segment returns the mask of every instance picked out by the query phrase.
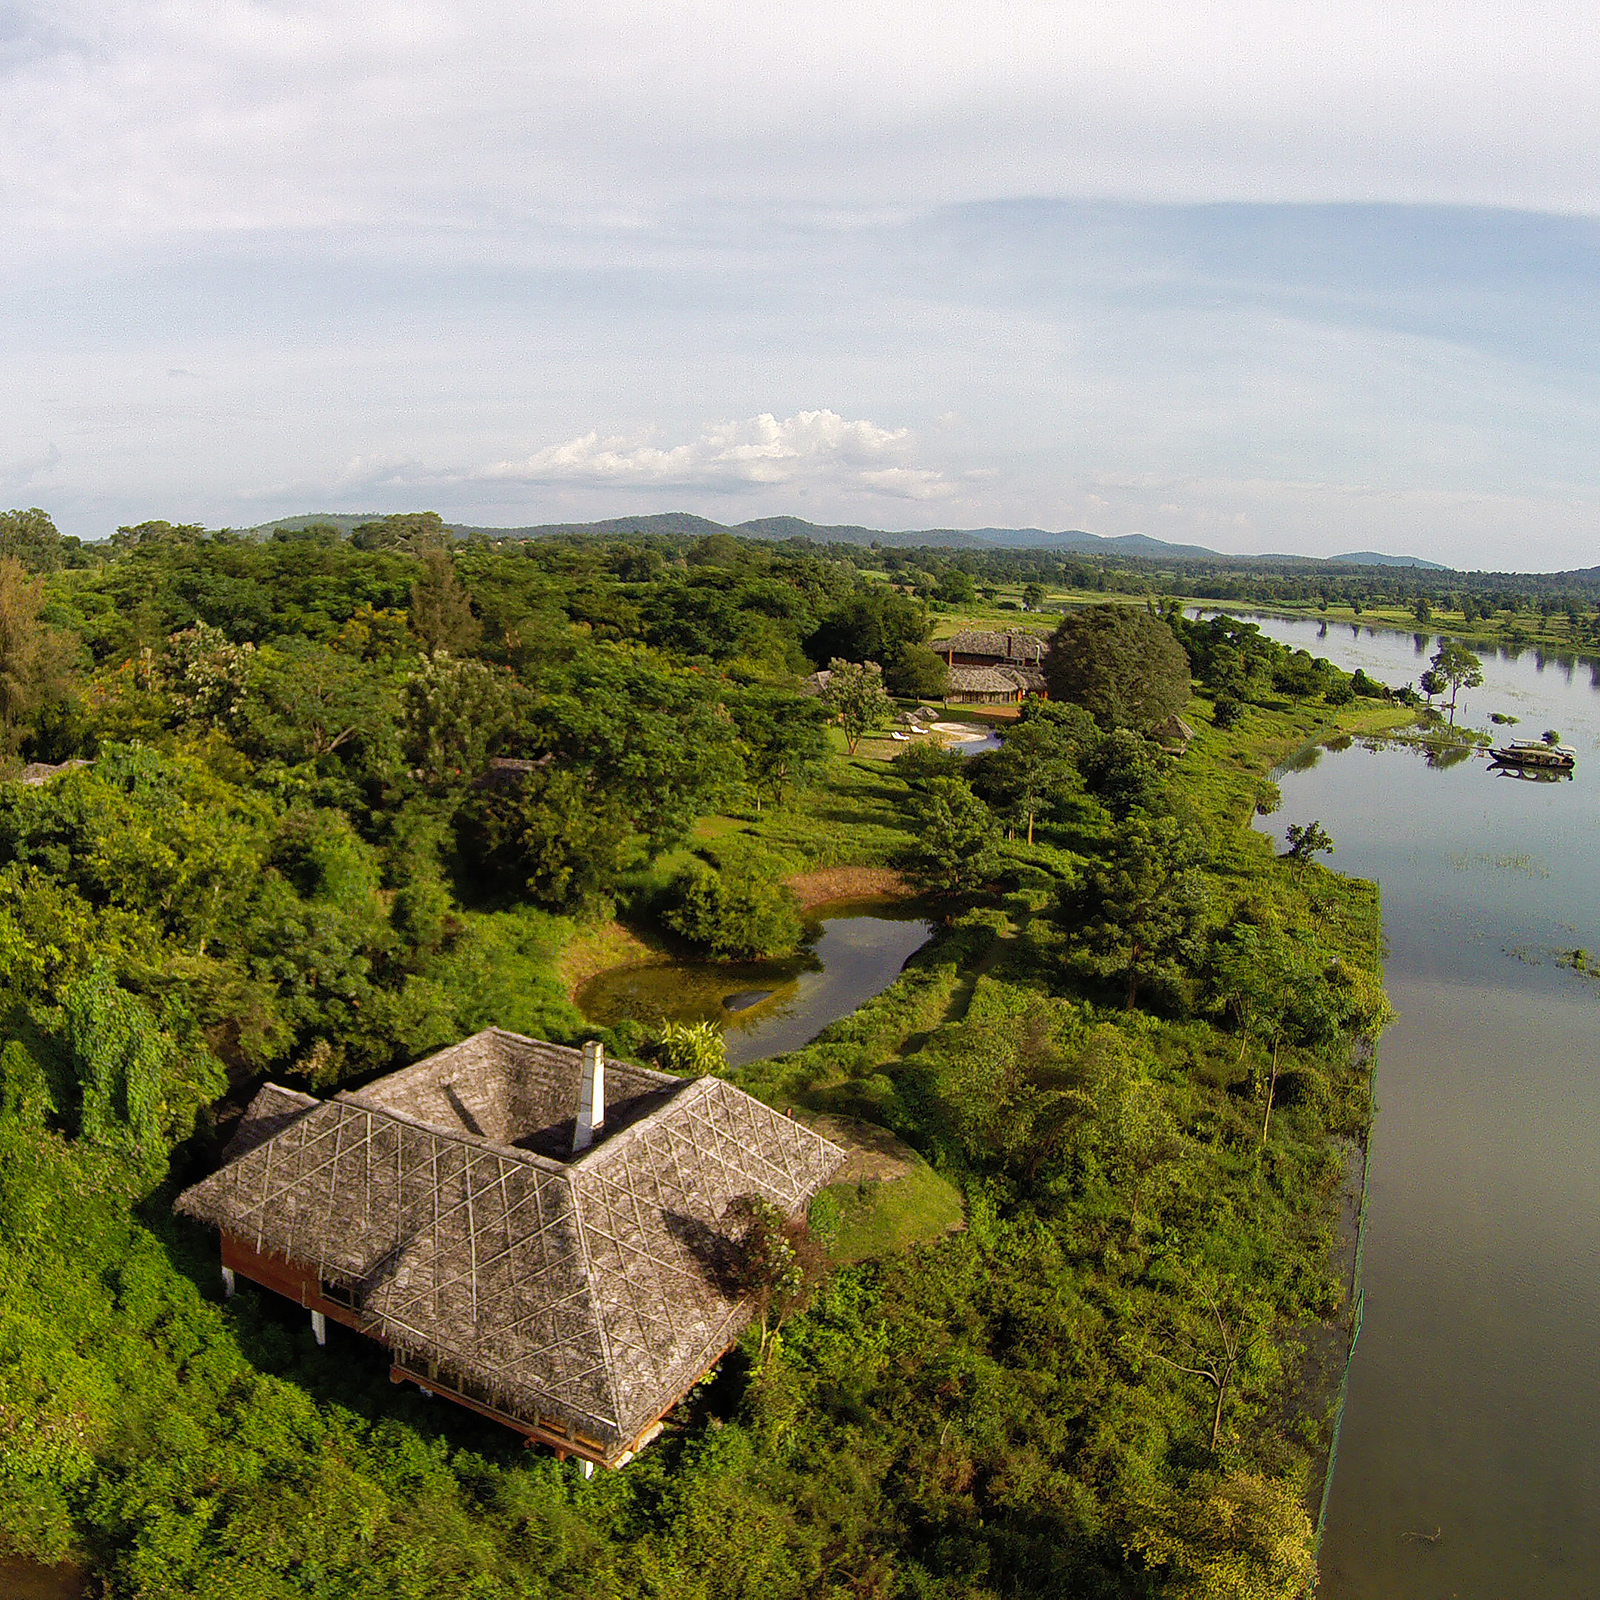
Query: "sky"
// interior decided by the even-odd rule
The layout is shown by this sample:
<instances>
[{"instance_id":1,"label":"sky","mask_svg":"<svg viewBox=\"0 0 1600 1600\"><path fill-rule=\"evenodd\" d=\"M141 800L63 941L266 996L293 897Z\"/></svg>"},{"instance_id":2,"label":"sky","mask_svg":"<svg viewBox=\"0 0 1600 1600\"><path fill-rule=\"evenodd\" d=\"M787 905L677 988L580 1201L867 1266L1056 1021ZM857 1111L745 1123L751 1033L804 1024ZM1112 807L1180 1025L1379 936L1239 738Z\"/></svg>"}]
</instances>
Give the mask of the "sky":
<instances>
[{"instance_id":1,"label":"sky","mask_svg":"<svg viewBox=\"0 0 1600 1600\"><path fill-rule=\"evenodd\" d=\"M778 514L896 529L1013 526L1145 534L1239 552L1386 550L1472 567L1551 569L1600 563L1600 10L1591 4L1345 0L864 0L791 4L613 0L310 0L0 0L0 507L39 505L84 539L148 517L238 527L301 512L435 509L454 521L509 526L687 509L726 523Z\"/></svg>"}]
</instances>

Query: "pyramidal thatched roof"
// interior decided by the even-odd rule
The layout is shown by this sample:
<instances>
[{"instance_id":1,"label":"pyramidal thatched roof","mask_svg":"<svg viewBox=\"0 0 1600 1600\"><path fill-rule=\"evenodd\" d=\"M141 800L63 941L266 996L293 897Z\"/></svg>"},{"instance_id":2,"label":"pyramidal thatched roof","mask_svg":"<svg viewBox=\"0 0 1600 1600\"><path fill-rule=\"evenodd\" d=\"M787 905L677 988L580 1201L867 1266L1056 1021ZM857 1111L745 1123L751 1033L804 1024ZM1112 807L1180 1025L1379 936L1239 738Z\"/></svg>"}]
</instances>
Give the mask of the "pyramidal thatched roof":
<instances>
[{"instance_id":1,"label":"pyramidal thatched roof","mask_svg":"<svg viewBox=\"0 0 1600 1600\"><path fill-rule=\"evenodd\" d=\"M504 1411L556 1420L616 1451L634 1439L720 1355L752 1310L733 1280L744 1205L757 1196L794 1215L845 1160L839 1147L718 1078L682 1080L615 1061L608 1063L604 1135L578 1158L567 1157L582 1068L581 1052L493 1029L364 1088L323 1100L268 1084L255 1099L219 1170L178 1197L178 1209L217 1225L258 1251L289 1257L348 1290L373 1332L399 1351L441 1365Z\"/></svg>"}]
</instances>

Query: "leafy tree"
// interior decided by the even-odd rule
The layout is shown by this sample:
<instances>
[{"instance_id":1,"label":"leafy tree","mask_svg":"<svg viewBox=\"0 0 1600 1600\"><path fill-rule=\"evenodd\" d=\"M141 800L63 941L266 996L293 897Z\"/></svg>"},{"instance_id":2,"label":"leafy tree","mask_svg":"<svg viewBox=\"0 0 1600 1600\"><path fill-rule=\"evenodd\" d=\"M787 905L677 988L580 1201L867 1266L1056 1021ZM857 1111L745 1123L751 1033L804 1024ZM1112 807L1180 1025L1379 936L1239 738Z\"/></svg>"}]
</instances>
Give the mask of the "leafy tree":
<instances>
[{"instance_id":1,"label":"leafy tree","mask_svg":"<svg viewBox=\"0 0 1600 1600\"><path fill-rule=\"evenodd\" d=\"M37 508L0 512L0 559L8 558L16 561L32 573L46 573L58 571L64 563L65 542L47 513Z\"/></svg>"},{"instance_id":2,"label":"leafy tree","mask_svg":"<svg viewBox=\"0 0 1600 1600\"><path fill-rule=\"evenodd\" d=\"M940 577L934 596L943 604L955 606L971 605L976 598L976 589L971 575L958 568L951 568Z\"/></svg>"},{"instance_id":3,"label":"leafy tree","mask_svg":"<svg viewBox=\"0 0 1600 1600\"><path fill-rule=\"evenodd\" d=\"M662 915L667 925L719 959L755 959L787 954L797 948L802 932L795 895L753 861L736 861L717 870L700 861L692 861L674 879L667 889L667 908Z\"/></svg>"},{"instance_id":4,"label":"leafy tree","mask_svg":"<svg viewBox=\"0 0 1600 1600\"><path fill-rule=\"evenodd\" d=\"M1064 918L1095 972L1124 981L1126 1009L1133 1010L1142 987L1158 986L1170 996L1181 992L1186 970L1199 950L1197 939L1201 917L1209 903L1209 891L1198 866L1202 858L1201 841L1171 817L1129 817L1119 823L1100 862L1091 868L1081 889L1069 892L1063 903Z\"/></svg>"},{"instance_id":5,"label":"leafy tree","mask_svg":"<svg viewBox=\"0 0 1600 1600\"><path fill-rule=\"evenodd\" d=\"M1483 679L1481 660L1457 641L1445 638L1431 660L1433 673L1450 688L1449 721L1453 727L1458 695L1461 689L1481 686Z\"/></svg>"},{"instance_id":6,"label":"leafy tree","mask_svg":"<svg viewBox=\"0 0 1600 1600\"><path fill-rule=\"evenodd\" d=\"M1031 611L1038 610L1043 604L1047 595L1045 588L1037 582L1030 582L1025 585L1022 591L1022 599L1024 608Z\"/></svg>"},{"instance_id":7,"label":"leafy tree","mask_svg":"<svg viewBox=\"0 0 1600 1600\"><path fill-rule=\"evenodd\" d=\"M829 679L822 695L822 703L836 715L845 733L848 754L854 755L865 734L886 722L892 713L892 705L883 688L882 674L876 663L870 661L858 664L835 657L829 664Z\"/></svg>"},{"instance_id":8,"label":"leafy tree","mask_svg":"<svg viewBox=\"0 0 1600 1600\"><path fill-rule=\"evenodd\" d=\"M1105 730L1125 726L1146 734L1186 705L1190 694L1190 670L1187 656L1168 625L1150 612L1133 606L1099 605L1066 614L1052 636L1043 667L1051 697L1085 707Z\"/></svg>"},{"instance_id":9,"label":"leafy tree","mask_svg":"<svg viewBox=\"0 0 1600 1600\"><path fill-rule=\"evenodd\" d=\"M1156 797L1164 765L1164 755L1155 743L1126 727L1118 727L1100 736L1081 752L1078 762L1086 788L1118 819L1125 819L1134 809L1150 806Z\"/></svg>"},{"instance_id":10,"label":"leafy tree","mask_svg":"<svg viewBox=\"0 0 1600 1600\"><path fill-rule=\"evenodd\" d=\"M1432 606L1427 596L1418 596L1413 603L1412 609L1415 620L1420 624L1427 624L1432 618Z\"/></svg>"},{"instance_id":11,"label":"leafy tree","mask_svg":"<svg viewBox=\"0 0 1600 1600\"><path fill-rule=\"evenodd\" d=\"M1059 803L1079 782L1073 742L1059 725L1036 720L1015 723L1003 733L1001 748L973 760L972 787L992 808L1024 827L1028 844L1033 844L1035 816Z\"/></svg>"},{"instance_id":12,"label":"leafy tree","mask_svg":"<svg viewBox=\"0 0 1600 1600\"><path fill-rule=\"evenodd\" d=\"M1189 1494L1171 1497L1131 1536L1130 1543L1164 1578L1161 1592L1178 1600L1296 1600L1308 1593L1316 1575L1310 1518L1298 1487L1257 1473L1239 1472L1198 1480Z\"/></svg>"},{"instance_id":13,"label":"leafy tree","mask_svg":"<svg viewBox=\"0 0 1600 1600\"><path fill-rule=\"evenodd\" d=\"M817 700L778 689L753 688L730 700L728 708L738 735L746 773L756 795L758 811L764 795L780 804L789 786L803 786L827 759L826 708Z\"/></svg>"},{"instance_id":14,"label":"leafy tree","mask_svg":"<svg viewBox=\"0 0 1600 1600\"><path fill-rule=\"evenodd\" d=\"M160 670L181 723L229 729L233 726L248 686L253 644L236 644L221 630L203 622L169 637Z\"/></svg>"},{"instance_id":15,"label":"leafy tree","mask_svg":"<svg viewBox=\"0 0 1600 1600\"><path fill-rule=\"evenodd\" d=\"M1218 729L1228 730L1237 726L1242 719L1244 709L1240 700L1229 694L1219 694L1214 703L1214 724Z\"/></svg>"},{"instance_id":16,"label":"leafy tree","mask_svg":"<svg viewBox=\"0 0 1600 1600\"><path fill-rule=\"evenodd\" d=\"M900 867L917 886L953 895L978 889L992 877L999 867L999 830L992 812L964 781L954 778L934 778L912 796L914 845L900 857Z\"/></svg>"},{"instance_id":17,"label":"leafy tree","mask_svg":"<svg viewBox=\"0 0 1600 1600\"><path fill-rule=\"evenodd\" d=\"M886 671L885 680L890 692L900 697L932 701L942 699L947 692L949 673L945 660L925 645L910 644L905 646Z\"/></svg>"},{"instance_id":18,"label":"leafy tree","mask_svg":"<svg viewBox=\"0 0 1600 1600\"><path fill-rule=\"evenodd\" d=\"M22 738L27 720L49 701L63 694L69 677L70 643L39 619L44 597L42 580L30 576L23 564L13 556L0 556L0 743L6 751L14 750Z\"/></svg>"},{"instance_id":19,"label":"leafy tree","mask_svg":"<svg viewBox=\"0 0 1600 1600\"><path fill-rule=\"evenodd\" d=\"M915 598L898 593L880 584L856 592L826 615L812 634L803 641L806 655L815 662L830 662L835 658L857 663L874 661L893 667L906 647L924 643L930 628L925 607Z\"/></svg>"},{"instance_id":20,"label":"leafy tree","mask_svg":"<svg viewBox=\"0 0 1600 1600\"><path fill-rule=\"evenodd\" d=\"M393 514L360 524L352 531L350 542L353 548L362 551L400 550L419 555L430 550L442 549L450 543L450 531L436 512Z\"/></svg>"},{"instance_id":21,"label":"leafy tree","mask_svg":"<svg viewBox=\"0 0 1600 1600\"><path fill-rule=\"evenodd\" d=\"M257 651L251 660L239 716L241 746L258 755L290 763L314 763L338 754L342 761L359 752L378 766L386 766L394 729L395 696L389 681L363 663L325 645L288 637Z\"/></svg>"},{"instance_id":22,"label":"leafy tree","mask_svg":"<svg viewBox=\"0 0 1600 1600\"><path fill-rule=\"evenodd\" d=\"M165 1174L167 1143L188 1136L199 1108L221 1093L227 1083L221 1067L204 1047L184 1051L160 1029L145 1005L116 984L108 964L101 960L67 986L63 996L63 1033L80 1085L79 1133L85 1140L126 1152L148 1184Z\"/></svg>"},{"instance_id":23,"label":"leafy tree","mask_svg":"<svg viewBox=\"0 0 1600 1600\"><path fill-rule=\"evenodd\" d=\"M491 754L503 749L519 721L523 697L510 673L473 659L459 659L441 652L424 658L400 690L400 744L407 766L427 783L436 785L480 774Z\"/></svg>"},{"instance_id":24,"label":"leafy tree","mask_svg":"<svg viewBox=\"0 0 1600 1600\"><path fill-rule=\"evenodd\" d=\"M482 633L481 624L473 613L470 600L447 550L439 546L430 545L421 551L422 573L412 586L410 610L412 627L429 654L441 651L461 654L477 643Z\"/></svg>"},{"instance_id":25,"label":"leafy tree","mask_svg":"<svg viewBox=\"0 0 1600 1600\"><path fill-rule=\"evenodd\" d=\"M970 774L972 760L932 739L925 738L912 744L893 759L892 765L896 773L914 788L924 788L934 779L963 779Z\"/></svg>"},{"instance_id":26,"label":"leafy tree","mask_svg":"<svg viewBox=\"0 0 1600 1600\"><path fill-rule=\"evenodd\" d=\"M634 854L634 823L626 797L611 787L592 769L553 762L533 769L508 789L476 794L460 813L466 851L490 883L517 882L537 904L560 911L581 911L597 907L615 888L622 871Z\"/></svg>"},{"instance_id":27,"label":"leafy tree","mask_svg":"<svg viewBox=\"0 0 1600 1600\"><path fill-rule=\"evenodd\" d=\"M1435 695L1442 694L1447 685L1447 680L1441 672L1431 669L1421 674L1418 681L1420 689L1426 697L1430 708Z\"/></svg>"},{"instance_id":28,"label":"leafy tree","mask_svg":"<svg viewBox=\"0 0 1600 1600\"><path fill-rule=\"evenodd\" d=\"M551 753L559 766L583 770L604 806L629 819L654 852L661 852L684 840L697 817L734 798L744 777L735 722L723 702L723 686L697 673L674 668L646 652L619 646L604 646L581 653L560 675L533 717L532 748Z\"/></svg>"},{"instance_id":29,"label":"leafy tree","mask_svg":"<svg viewBox=\"0 0 1600 1600\"><path fill-rule=\"evenodd\" d=\"M1300 866L1312 861L1317 853L1334 853L1334 844L1331 837L1317 820L1304 825L1292 824L1286 829L1287 858Z\"/></svg>"}]
</instances>

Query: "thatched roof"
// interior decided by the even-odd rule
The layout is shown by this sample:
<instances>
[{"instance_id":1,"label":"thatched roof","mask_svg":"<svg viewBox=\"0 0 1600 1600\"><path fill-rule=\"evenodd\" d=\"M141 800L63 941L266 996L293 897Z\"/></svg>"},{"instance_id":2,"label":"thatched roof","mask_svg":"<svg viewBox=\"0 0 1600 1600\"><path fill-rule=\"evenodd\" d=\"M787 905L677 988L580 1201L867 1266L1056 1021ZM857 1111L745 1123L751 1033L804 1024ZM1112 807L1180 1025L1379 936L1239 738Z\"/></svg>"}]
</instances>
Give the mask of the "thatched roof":
<instances>
[{"instance_id":1,"label":"thatched roof","mask_svg":"<svg viewBox=\"0 0 1600 1600\"><path fill-rule=\"evenodd\" d=\"M948 668L947 694L982 694L1008 695L1042 691L1045 683L1041 674L1019 667L970 666L957 664Z\"/></svg>"},{"instance_id":2,"label":"thatched roof","mask_svg":"<svg viewBox=\"0 0 1600 1600\"><path fill-rule=\"evenodd\" d=\"M578 1158L556 1159L577 1104L582 1052L491 1030L361 1090L321 1100L269 1085L256 1097L220 1171L180 1195L178 1209L217 1225L255 1249L299 1261L352 1292L357 1310L386 1343L412 1357L435 1362L503 1410L530 1419L555 1419L616 1452L628 1445L718 1357L752 1311L732 1277L749 1199L758 1196L794 1215L845 1159L834 1144L717 1078L684 1080L610 1061L604 1135Z\"/></svg>"},{"instance_id":3,"label":"thatched roof","mask_svg":"<svg viewBox=\"0 0 1600 1600\"><path fill-rule=\"evenodd\" d=\"M971 655L989 658L993 661L1037 665L1043 662L1047 641L1041 634L1025 631L964 630L948 638L935 641L931 648L947 660L953 655Z\"/></svg>"}]
</instances>

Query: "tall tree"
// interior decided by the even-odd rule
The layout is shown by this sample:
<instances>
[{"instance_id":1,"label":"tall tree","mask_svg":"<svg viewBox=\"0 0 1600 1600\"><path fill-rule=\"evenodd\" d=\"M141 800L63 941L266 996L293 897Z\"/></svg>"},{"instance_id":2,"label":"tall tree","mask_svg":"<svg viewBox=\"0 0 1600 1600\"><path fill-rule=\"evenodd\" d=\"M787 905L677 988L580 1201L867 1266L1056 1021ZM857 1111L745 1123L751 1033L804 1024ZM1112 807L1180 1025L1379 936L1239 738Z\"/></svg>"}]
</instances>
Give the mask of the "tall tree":
<instances>
[{"instance_id":1,"label":"tall tree","mask_svg":"<svg viewBox=\"0 0 1600 1600\"><path fill-rule=\"evenodd\" d=\"M892 713L892 705L883 688L882 673L875 662L856 663L835 657L829 664L829 679L823 694L823 702L838 718L846 736L848 754L853 756L865 734L884 723Z\"/></svg>"},{"instance_id":2,"label":"tall tree","mask_svg":"<svg viewBox=\"0 0 1600 1600\"><path fill-rule=\"evenodd\" d=\"M430 546L422 551L422 573L411 588L411 625L429 654L441 651L460 653L471 648L481 636L481 625L472 610L470 598L461 582L448 552L438 546Z\"/></svg>"},{"instance_id":3,"label":"tall tree","mask_svg":"<svg viewBox=\"0 0 1600 1600\"><path fill-rule=\"evenodd\" d=\"M1453 726L1459 692L1463 688L1477 688L1483 681L1481 659L1457 641L1445 638L1431 660L1433 673L1450 687L1449 722Z\"/></svg>"},{"instance_id":4,"label":"tall tree","mask_svg":"<svg viewBox=\"0 0 1600 1600\"><path fill-rule=\"evenodd\" d=\"M48 514L39 508L0 512L0 557L12 557L34 573L54 572L63 565L65 543Z\"/></svg>"},{"instance_id":5,"label":"tall tree","mask_svg":"<svg viewBox=\"0 0 1600 1600\"><path fill-rule=\"evenodd\" d=\"M42 580L31 576L20 561L10 555L0 557L0 743L8 753L17 749L28 718L64 690L68 679L70 642L39 620L44 598Z\"/></svg>"},{"instance_id":6,"label":"tall tree","mask_svg":"<svg viewBox=\"0 0 1600 1600\"><path fill-rule=\"evenodd\" d=\"M1036 815L1061 801L1078 783L1073 744L1061 726L1037 719L1013 724L1003 735L1001 749L974 759L972 779L974 790L999 812L1025 830L1027 842L1032 845Z\"/></svg>"},{"instance_id":7,"label":"tall tree","mask_svg":"<svg viewBox=\"0 0 1600 1600\"><path fill-rule=\"evenodd\" d=\"M994 874L998 865L999 830L992 812L964 781L954 778L934 778L913 794L915 844L904 853L899 863L906 876L922 888L945 893L965 893L979 888Z\"/></svg>"},{"instance_id":8,"label":"tall tree","mask_svg":"<svg viewBox=\"0 0 1600 1600\"><path fill-rule=\"evenodd\" d=\"M825 732L826 708L816 700L781 690L756 687L730 701L728 708L737 729L748 779L759 808L765 795L780 803L788 786L802 784L826 760L828 748Z\"/></svg>"},{"instance_id":9,"label":"tall tree","mask_svg":"<svg viewBox=\"0 0 1600 1600\"><path fill-rule=\"evenodd\" d=\"M1172 991L1182 988L1187 958L1195 953L1199 919L1208 902L1208 892L1198 866L1202 853L1201 842L1171 817L1132 816L1119 824L1103 860L1090 872L1082 889L1070 895L1063 905L1094 970L1125 982L1125 1006L1132 1011L1142 988L1156 981Z\"/></svg>"},{"instance_id":10,"label":"tall tree","mask_svg":"<svg viewBox=\"0 0 1600 1600\"><path fill-rule=\"evenodd\" d=\"M1068 614L1056 628L1043 664L1051 697L1085 707L1105 729L1125 726L1147 733L1184 707L1190 695L1190 669L1187 655L1167 623L1144 609L1125 605L1096 605Z\"/></svg>"}]
</instances>

